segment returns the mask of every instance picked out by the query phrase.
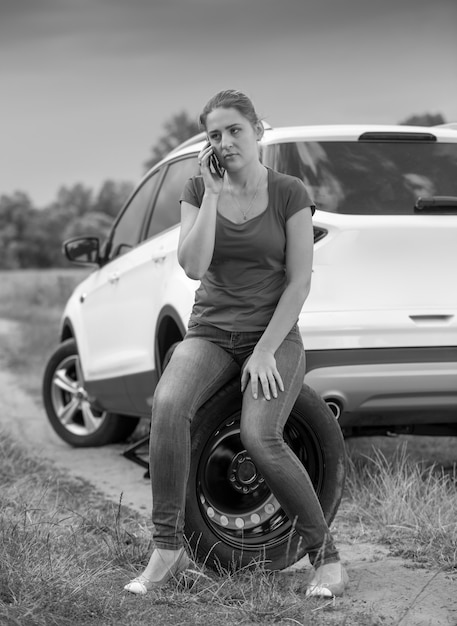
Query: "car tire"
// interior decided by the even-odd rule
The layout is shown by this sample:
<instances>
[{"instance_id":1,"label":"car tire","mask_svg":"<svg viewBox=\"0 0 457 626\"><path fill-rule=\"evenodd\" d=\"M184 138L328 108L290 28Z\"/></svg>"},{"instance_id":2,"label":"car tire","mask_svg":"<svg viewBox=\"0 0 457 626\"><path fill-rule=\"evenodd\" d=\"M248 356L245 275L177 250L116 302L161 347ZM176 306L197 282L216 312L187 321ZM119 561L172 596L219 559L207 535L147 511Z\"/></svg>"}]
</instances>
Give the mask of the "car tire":
<instances>
[{"instance_id":1,"label":"car tire","mask_svg":"<svg viewBox=\"0 0 457 626\"><path fill-rule=\"evenodd\" d=\"M259 474L248 485L239 481L240 467L247 461L253 464L243 447L239 434L241 399L239 380L235 379L216 394L198 411L192 423L192 448L190 472L187 492L185 534L195 555L217 569L248 566L260 561L266 569L282 569L303 557L307 553L290 521ZM346 456L344 440L338 423L333 414L319 395L305 384L284 428L285 439L307 470L321 504L326 521L330 524L336 513L342 497L345 477Z\"/></svg>"},{"instance_id":2,"label":"car tire","mask_svg":"<svg viewBox=\"0 0 457 626\"><path fill-rule=\"evenodd\" d=\"M47 416L51 425L60 438L74 447L96 447L125 440L135 429L138 423L138 418L120 415L98 410L91 404L84 388L84 382L81 371L78 351L75 339L69 339L59 345L48 361L44 372L42 390L43 401Z\"/></svg>"}]
</instances>

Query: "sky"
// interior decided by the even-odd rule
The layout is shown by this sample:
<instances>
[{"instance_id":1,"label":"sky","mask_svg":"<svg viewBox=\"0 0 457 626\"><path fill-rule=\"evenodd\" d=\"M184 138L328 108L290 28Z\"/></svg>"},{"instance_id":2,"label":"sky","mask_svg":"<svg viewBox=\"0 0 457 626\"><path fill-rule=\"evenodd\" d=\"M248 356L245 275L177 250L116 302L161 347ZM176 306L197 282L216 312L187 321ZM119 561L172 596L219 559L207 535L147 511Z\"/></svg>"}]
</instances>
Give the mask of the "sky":
<instances>
[{"instance_id":1,"label":"sky","mask_svg":"<svg viewBox=\"0 0 457 626\"><path fill-rule=\"evenodd\" d=\"M259 114L273 126L340 123L397 123L414 114L441 113L448 122L457 120L457 0L0 0L0 195L24 191L39 208L53 201L60 187L82 183L96 192L104 180L139 182L152 147L164 133L164 124L174 115L184 110L195 119L210 97L221 89L236 88L250 95Z\"/></svg>"}]
</instances>

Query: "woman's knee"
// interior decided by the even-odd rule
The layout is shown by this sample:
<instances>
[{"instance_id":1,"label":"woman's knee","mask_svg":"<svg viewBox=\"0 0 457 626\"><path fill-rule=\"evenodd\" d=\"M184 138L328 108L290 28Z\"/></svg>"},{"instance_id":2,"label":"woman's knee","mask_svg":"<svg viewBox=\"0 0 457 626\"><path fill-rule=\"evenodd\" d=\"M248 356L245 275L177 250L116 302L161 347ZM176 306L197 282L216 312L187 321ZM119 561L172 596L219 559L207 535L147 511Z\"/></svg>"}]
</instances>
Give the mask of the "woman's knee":
<instances>
[{"instance_id":1,"label":"woman's knee","mask_svg":"<svg viewBox=\"0 0 457 626\"><path fill-rule=\"evenodd\" d=\"M265 456L269 448L276 443L277 436L273 429L260 427L257 425L242 420L240 428L240 437L243 445L253 458Z\"/></svg>"},{"instance_id":2,"label":"woman's knee","mask_svg":"<svg viewBox=\"0 0 457 626\"><path fill-rule=\"evenodd\" d=\"M169 424L176 419L189 418L188 411L190 404L190 400L176 390L172 392L164 386L159 384L156 389L153 400L152 409L152 426L164 424Z\"/></svg>"}]
</instances>

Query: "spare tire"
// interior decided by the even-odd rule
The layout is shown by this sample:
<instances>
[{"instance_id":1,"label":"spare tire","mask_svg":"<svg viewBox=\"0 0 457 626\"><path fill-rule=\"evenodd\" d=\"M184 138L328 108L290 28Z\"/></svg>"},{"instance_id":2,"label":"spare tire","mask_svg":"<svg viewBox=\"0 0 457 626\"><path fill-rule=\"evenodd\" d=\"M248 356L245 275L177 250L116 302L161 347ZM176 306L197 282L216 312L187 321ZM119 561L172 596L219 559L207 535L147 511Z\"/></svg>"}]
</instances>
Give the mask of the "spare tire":
<instances>
[{"instance_id":1,"label":"spare tire","mask_svg":"<svg viewBox=\"0 0 457 626\"><path fill-rule=\"evenodd\" d=\"M306 555L305 548L280 505L253 464L240 439L241 396L238 377L214 395L197 413L192 423L192 457L187 492L185 534L195 555L214 567L232 568L263 562L266 569L282 569ZM338 422L322 398L306 384L301 391L283 431L285 439L307 471L321 504L327 523L331 524L342 498L345 476L345 444ZM239 480L244 468L249 471L249 484Z\"/></svg>"}]
</instances>

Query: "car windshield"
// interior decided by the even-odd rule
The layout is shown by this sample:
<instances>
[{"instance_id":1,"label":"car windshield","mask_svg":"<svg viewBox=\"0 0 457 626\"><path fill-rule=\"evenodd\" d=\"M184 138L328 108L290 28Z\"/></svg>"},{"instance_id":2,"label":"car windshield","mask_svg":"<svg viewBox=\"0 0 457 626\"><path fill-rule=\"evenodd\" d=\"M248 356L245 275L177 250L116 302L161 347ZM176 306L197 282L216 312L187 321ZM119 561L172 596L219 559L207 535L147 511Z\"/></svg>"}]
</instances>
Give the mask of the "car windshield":
<instances>
[{"instance_id":1,"label":"car windshield","mask_svg":"<svg viewBox=\"0 0 457 626\"><path fill-rule=\"evenodd\" d=\"M413 214L417 197L448 196L457 196L457 143L405 141L322 141L318 142L290 142L266 147L264 159L265 164L275 169L298 177L303 180L320 210L348 214Z\"/></svg>"}]
</instances>

